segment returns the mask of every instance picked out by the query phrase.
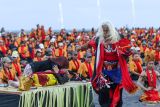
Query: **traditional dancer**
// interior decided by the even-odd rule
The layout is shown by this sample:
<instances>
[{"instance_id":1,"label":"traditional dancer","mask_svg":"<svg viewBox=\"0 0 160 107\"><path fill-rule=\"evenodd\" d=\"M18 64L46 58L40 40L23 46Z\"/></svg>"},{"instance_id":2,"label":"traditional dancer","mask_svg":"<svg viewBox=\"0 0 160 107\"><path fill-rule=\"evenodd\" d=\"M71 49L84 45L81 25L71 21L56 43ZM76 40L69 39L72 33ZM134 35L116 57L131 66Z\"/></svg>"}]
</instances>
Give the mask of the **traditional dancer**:
<instances>
[{"instance_id":1,"label":"traditional dancer","mask_svg":"<svg viewBox=\"0 0 160 107\"><path fill-rule=\"evenodd\" d=\"M133 83L129 75L126 62L125 59L125 57L130 55L129 53L130 45L129 47L130 41L124 38L125 39L120 40L120 38L117 32L113 26L108 22L105 23L103 23L98 30L96 36L87 43L79 48L78 50L82 50L92 47L96 50L96 55L94 72L92 78L92 85L95 91L98 93L99 97L99 102L102 107L122 107L122 90L123 86L129 93L132 93L136 91L137 90L137 86Z\"/></svg>"},{"instance_id":2,"label":"traditional dancer","mask_svg":"<svg viewBox=\"0 0 160 107\"><path fill-rule=\"evenodd\" d=\"M158 91L160 90L160 86L158 86L158 79L160 79L160 73L154 69L154 60L150 60L147 65L147 66L146 70L142 72L139 78L137 83L139 86L144 92L141 96L140 99L140 101L148 103L159 103L160 101L160 95Z\"/></svg>"}]
</instances>

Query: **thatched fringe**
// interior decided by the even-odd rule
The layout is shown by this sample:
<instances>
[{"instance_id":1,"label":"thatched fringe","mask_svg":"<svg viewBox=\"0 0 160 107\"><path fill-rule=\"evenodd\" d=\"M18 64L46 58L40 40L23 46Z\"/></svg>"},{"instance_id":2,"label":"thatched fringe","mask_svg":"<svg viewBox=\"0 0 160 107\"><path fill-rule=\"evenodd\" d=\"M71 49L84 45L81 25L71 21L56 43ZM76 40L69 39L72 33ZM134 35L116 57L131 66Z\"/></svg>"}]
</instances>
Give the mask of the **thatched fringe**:
<instances>
[{"instance_id":1,"label":"thatched fringe","mask_svg":"<svg viewBox=\"0 0 160 107\"><path fill-rule=\"evenodd\" d=\"M20 100L19 107L90 107L90 106L92 103L92 97L91 99L92 93L92 88L90 83L82 84L84 83L77 83L75 84L70 84L58 87L54 87L44 88L28 91L22 93Z\"/></svg>"}]
</instances>

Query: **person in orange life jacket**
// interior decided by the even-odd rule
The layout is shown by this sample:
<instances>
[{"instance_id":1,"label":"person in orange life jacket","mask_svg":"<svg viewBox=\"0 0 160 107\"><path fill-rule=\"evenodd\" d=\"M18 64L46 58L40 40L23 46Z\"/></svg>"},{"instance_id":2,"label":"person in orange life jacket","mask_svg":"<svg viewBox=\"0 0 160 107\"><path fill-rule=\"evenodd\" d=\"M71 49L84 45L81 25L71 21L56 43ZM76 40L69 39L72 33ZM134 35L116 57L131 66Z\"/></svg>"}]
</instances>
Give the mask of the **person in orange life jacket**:
<instances>
[{"instance_id":1,"label":"person in orange life jacket","mask_svg":"<svg viewBox=\"0 0 160 107\"><path fill-rule=\"evenodd\" d=\"M55 56L57 57L62 56L66 57L66 53L67 55L66 50L65 51L63 47L65 46L64 45L61 41L58 45L58 47L55 51Z\"/></svg>"},{"instance_id":2,"label":"person in orange life jacket","mask_svg":"<svg viewBox=\"0 0 160 107\"><path fill-rule=\"evenodd\" d=\"M37 49L36 51L36 55L33 60L34 61L38 61L39 62L44 60L41 49Z\"/></svg>"},{"instance_id":3,"label":"person in orange life jacket","mask_svg":"<svg viewBox=\"0 0 160 107\"><path fill-rule=\"evenodd\" d=\"M92 62L92 54L90 53L86 53L85 56L85 61L82 63L81 64L78 70L78 74L79 74L81 78L85 80L86 78L86 80L90 80L92 77L92 76L94 65Z\"/></svg>"},{"instance_id":4,"label":"person in orange life jacket","mask_svg":"<svg viewBox=\"0 0 160 107\"><path fill-rule=\"evenodd\" d=\"M12 50L13 48L17 48L19 47L15 46L14 42L15 44L15 41L13 37L10 41L9 48L10 49Z\"/></svg>"},{"instance_id":5,"label":"person in orange life jacket","mask_svg":"<svg viewBox=\"0 0 160 107\"><path fill-rule=\"evenodd\" d=\"M67 53L68 55L68 53L73 51L72 48L72 47L73 46L69 45L67 47ZM67 57L68 57L69 56L67 56Z\"/></svg>"},{"instance_id":6,"label":"person in orange life jacket","mask_svg":"<svg viewBox=\"0 0 160 107\"><path fill-rule=\"evenodd\" d=\"M130 62L129 60L129 69L131 73L132 80L138 80L138 79L140 75L143 70L142 65L142 61L140 57L139 53L135 52L134 54L133 52L133 58Z\"/></svg>"},{"instance_id":7,"label":"person in orange life jacket","mask_svg":"<svg viewBox=\"0 0 160 107\"><path fill-rule=\"evenodd\" d=\"M149 103L154 103L152 104L159 103L160 103L160 93L159 95L160 86L158 84L160 83L158 83L159 81L157 80L160 80L160 74L159 72L155 70L154 65L154 59L152 59L148 61L147 65L146 70L142 72L137 82L137 85L142 89L144 93L141 95L139 100L142 102Z\"/></svg>"},{"instance_id":8,"label":"person in orange life jacket","mask_svg":"<svg viewBox=\"0 0 160 107\"><path fill-rule=\"evenodd\" d=\"M7 47L5 45L3 40L0 40L0 50L3 54L5 57L7 53Z\"/></svg>"},{"instance_id":9,"label":"person in orange life jacket","mask_svg":"<svg viewBox=\"0 0 160 107\"><path fill-rule=\"evenodd\" d=\"M74 51L71 51L67 52L67 57L68 61L71 61L72 59L72 52Z\"/></svg>"},{"instance_id":10,"label":"person in orange life jacket","mask_svg":"<svg viewBox=\"0 0 160 107\"><path fill-rule=\"evenodd\" d=\"M146 41L142 41L142 46L140 47L141 53L141 58L144 58L144 54L146 49L147 49Z\"/></svg>"},{"instance_id":11,"label":"person in orange life jacket","mask_svg":"<svg viewBox=\"0 0 160 107\"><path fill-rule=\"evenodd\" d=\"M144 56L145 54L144 61L146 62L150 61L149 60L154 58L155 49L154 51L153 46L153 45L150 41L148 44L148 47L145 51Z\"/></svg>"},{"instance_id":12,"label":"person in orange life jacket","mask_svg":"<svg viewBox=\"0 0 160 107\"><path fill-rule=\"evenodd\" d=\"M86 61L85 60L84 56L86 52L84 51L78 51L77 54L78 61L79 60L82 62ZM79 46L81 45L76 45L75 47L75 51Z\"/></svg>"},{"instance_id":13,"label":"person in orange life jacket","mask_svg":"<svg viewBox=\"0 0 160 107\"><path fill-rule=\"evenodd\" d=\"M42 51L42 55L45 55L45 52L46 50L43 43L41 43L38 45L38 49L39 47Z\"/></svg>"},{"instance_id":14,"label":"person in orange life jacket","mask_svg":"<svg viewBox=\"0 0 160 107\"><path fill-rule=\"evenodd\" d=\"M49 48L50 48L54 49L52 50L55 51L55 45L54 45L56 41L56 40L53 36L50 41Z\"/></svg>"},{"instance_id":15,"label":"person in orange life jacket","mask_svg":"<svg viewBox=\"0 0 160 107\"><path fill-rule=\"evenodd\" d=\"M30 40L28 46L30 57L32 60L34 59L36 51L35 47L35 43L33 42L34 40L34 38L30 38L32 39L28 39Z\"/></svg>"},{"instance_id":16,"label":"person in orange life jacket","mask_svg":"<svg viewBox=\"0 0 160 107\"><path fill-rule=\"evenodd\" d=\"M49 35L45 37L47 38L44 39L44 47L47 48L49 47L50 41L50 36Z\"/></svg>"},{"instance_id":17,"label":"person in orange life jacket","mask_svg":"<svg viewBox=\"0 0 160 107\"><path fill-rule=\"evenodd\" d=\"M20 58L23 60L27 60L30 56L29 52L28 47L25 41L23 41L22 40L21 45L18 49L19 55L20 53Z\"/></svg>"},{"instance_id":18,"label":"person in orange life jacket","mask_svg":"<svg viewBox=\"0 0 160 107\"><path fill-rule=\"evenodd\" d=\"M14 80L12 81L17 80L18 80L18 77L16 75L17 72L16 71L12 66L12 62L10 58L8 57L3 57L2 60L2 67L0 71L0 83L3 83L1 84L6 83L8 84L9 80Z\"/></svg>"},{"instance_id":19,"label":"person in orange life jacket","mask_svg":"<svg viewBox=\"0 0 160 107\"><path fill-rule=\"evenodd\" d=\"M12 60L12 66L15 70L16 71L16 75L18 78L19 80L19 78L22 74L22 72L21 68L19 55L17 51L13 51L12 54L11 58Z\"/></svg>"},{"instance_id":20,"label":"person in orange life jacket","mask_svg":"<svg viewBox=\"0 0 160 107\"><path fill-rule=\"evenodd\" d=\"M69 70L73 72L77 73L78 70L81 64L81 61L77 59L77 57L78 53L75 51L73 51L72 54L72 58L69 62Z\"/></svg>"},{"instance_id":21,"label":"person in orange life jacket","mask_svg":"<svg viewBox=\"0 0 160 107\"><path fill-rule=\"evenodd\" d=\"M157 43L156 47L157 45L155 52L155 65L156 65L160 64L160 42L158 43Z\"/></svg>"},{"instance_id":22,"label":"person in orange life jacket","mask_svg":"<svg viewBox=\"0 0 160 107\"><path fill-rule=\"evenodd\" d=\"M45 53L44 60L46 60L54 58L53 54L52 53L53 50L51 48L47 48Z\"/></svg>"}]
</instances>

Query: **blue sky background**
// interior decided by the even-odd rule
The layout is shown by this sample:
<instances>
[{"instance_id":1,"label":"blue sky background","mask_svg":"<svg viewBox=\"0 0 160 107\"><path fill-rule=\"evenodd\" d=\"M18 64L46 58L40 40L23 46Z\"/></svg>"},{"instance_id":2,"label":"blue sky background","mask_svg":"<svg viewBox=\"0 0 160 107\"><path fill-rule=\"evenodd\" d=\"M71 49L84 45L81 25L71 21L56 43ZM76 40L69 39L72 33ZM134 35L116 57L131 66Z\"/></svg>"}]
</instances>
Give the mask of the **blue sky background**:
<instances>
[{"instance_id":1,"label":"blue sky background","mask_svg":"<svg viewBox=\"0 0 160 107\"><path fill-rule=\"evenodd\" d=\"M0 0L0 8L1 12L0 19L0 27L4 26L7 30L18 30L22 28L29 30L37 24L43 24L47 29L50 25L54 29L59 29L64 26L66 29L79 28L77 29L85 28L98 27L99 23L106 20L110 20L116 27L125 26L130 26L128 27L134 26L143 27L148 26L146 27L152 26L159 27L160 23L160 8L159 3L160 5L160 0L100 0L100 4L98 8L97 1L98 0ZM63 26L62 25L60 20L61 16L59 8L59 3L61 2L63 14ZM98 18L98 15L100 15L100 18ZM134 5L131 4L134 3Z\"/></svg>"}]
</instances>

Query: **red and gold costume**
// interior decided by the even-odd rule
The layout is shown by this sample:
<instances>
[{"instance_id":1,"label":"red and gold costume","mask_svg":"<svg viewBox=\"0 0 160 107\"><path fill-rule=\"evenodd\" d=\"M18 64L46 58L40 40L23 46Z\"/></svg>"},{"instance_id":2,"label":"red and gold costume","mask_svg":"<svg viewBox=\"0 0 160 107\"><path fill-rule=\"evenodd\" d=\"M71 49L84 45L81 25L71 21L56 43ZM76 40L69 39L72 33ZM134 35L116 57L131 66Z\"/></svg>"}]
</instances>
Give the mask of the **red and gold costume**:
<instances>
[{"instance_id":1,"label":"red and gold costume","mask_svg":"<svg viewBox=\"0 0 160 107\"><path fill-rule=\"evenodd\" d=\"M19 77L20 76L22 75L21 67L20 63L16 62L18 63L13 62L12 65L12 66L16 71Z\"/></svg>"},{"instance_id":2,"label":"red and gold costume","mask_svg":"<svg viewBox=\"0 0 160 107\"><path fill-rule=\"evenodd\" d=\"M130 93L134 93L138 88L132 81L129 75L126 62L124 57L123 56L123 55L128 56L130 55L127 50L127 49L131 47L127 45L131 43L127 39L123 39L114 44L110 44L106 47L103 42L101 42L97 43L97 38L95 38L91 40L88 45L93 47L96 52L96 65L95 63L96 68L93 74L92 81L92 85L95 90L99 95L100 102L99 102L101 105L106 103L108 99L112 99L109 105L107 106L114 107L118 104L122 105L119 103L123 101L122 100L120 96L122 95L122 87L123 87ZM111 87L109 91L109 92L107 90L104 92L99 90L103 87L106 87L108 80L111 81L117 85ZM107 76L105 78L100 74L102 73ZM105 93L109 93L109 95L108 97ZM103 62L104 63L105 61L106 65L104 66ZM118 63L120 65L120 69L118 66ZM102 100L105 99L107 100Z\"/></svg>"},{"instance_id":3,"label":"red and gold costume","mask_svg":"<svg viewBox=\"0 0 160 107\"><path fill-rule=\"evenodd\" d=\"M0 46L0 50L5 56L7 53L7 48L4 44L3 46Z\"/></svg>"},{"instance_id":4,"label":"red and gold costume","mask_svg":"<svg viewBox=\"0 0 160 107\"><path fill-rule=\"evenodd\" d=\"M154 50L151 48L147 48L145 51L144 56L145 54L144 61L147 62L152 59L154 59L154 56L155 50Z\"/></svg>"},{"instance_id":5,"label":"red and gold costume","mask_svg":"<svg viewBox=\"0 0 160 107\"><path fill-rule=\"evenodd\" d=\"M147 78L147 83L148 87L150 87L154 88L148 91L145 91L140 98L140 101L148 103L159 103L160 101L160 95L158 91L154 90L155 89L157 88L157 76L155 71L154 70L153 68L152 71L149 71L147 68L146 72Z\"/></svg>"},{"instance_id":6,"label":"red and gold costume","mask_svg":"<svg viewBox=\"0 0 160 107\"><path fill-rule=\"evenodd\" d=\"M17 73L15 69L12 67L12 69L10 69L6 70L2 68L0 72L0 78L2 83L7 83L9 79L10 80L15 80L16 74Z\"/></svg>"},{"instance_id":7,"label":"red and gold costume","mask_svg":"<svg viewBox=\"0 0 160 107\"><path fill-rule=\"evenodd\" d=\"M87 78L87 77L91 78L93 73L94 64L92 63L84 62L82 63L81 64L78 70L79 75L80 73L83 77Z\"/></svg>"},{"instance_id":8,"label":"red and gold costume","mask_svg":"<svg viewBox=\"0 0 160 107\"><path fill-rule=\"evenodd\" d=\"M142 70L143 70L142 65L142 60L140 59L136 61L133 61L135 60L129 61L129 66L130 72L135 72L139 74L141 74Z\"/></svg>"},{"instance_id":9,"label":"red and gold costume","mask_svg":"<svg viewBox=\"0 0 160 107\"><path fill-rule=\"evenodd\" d=\"M69 61L69 70L70 70L77 73L78 70L81 64L80 60L73 60Z\"/></svg>"},{"instance_id":10,"label":"red and gold costume","mask_svg":"<svg viewBox=\"0 0 160 107\"><path fill-rule=\"evenodd\" d=\"M18 51L22 58L25 58L23 59L30 57L30 52L29 54L28 46L24 45L23 45L19 47L18 50Z\"/></svg>"},{"instance_id":11,"label":"red and gold costume","mask_svg":"<svg viewBox=\"0 0 160 107\"><path fill-rule=\"evenodd\" d=\"M62 56L66 57L67 56L67 52L63 49L61 48L57 48L59 49L55 49L55 56L57 57Z\"/></svg>"}]
</instances>

